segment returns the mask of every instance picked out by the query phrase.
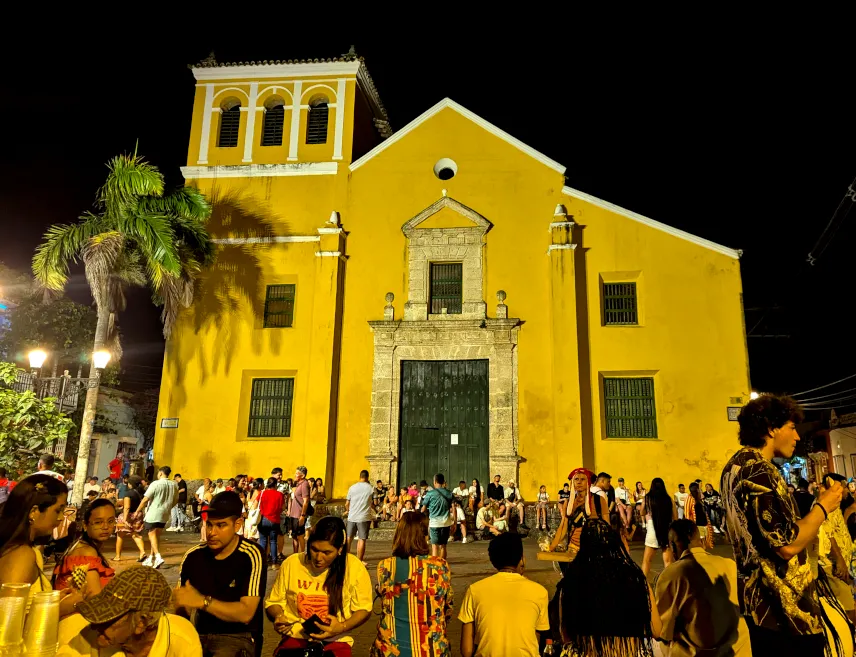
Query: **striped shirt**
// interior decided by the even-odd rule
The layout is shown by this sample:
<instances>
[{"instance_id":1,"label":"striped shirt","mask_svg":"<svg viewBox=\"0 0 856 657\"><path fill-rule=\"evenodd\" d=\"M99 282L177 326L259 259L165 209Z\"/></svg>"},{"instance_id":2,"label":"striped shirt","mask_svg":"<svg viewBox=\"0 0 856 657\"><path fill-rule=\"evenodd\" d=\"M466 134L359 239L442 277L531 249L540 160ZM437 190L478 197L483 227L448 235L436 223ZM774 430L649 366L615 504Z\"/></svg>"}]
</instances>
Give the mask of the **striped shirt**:
<instances>
[{"instance_id":1,"label":"striped shirt","mask_svg":"<svg viewBox=\"0 0 856 657\"><path fill-rule=\"evenodd\" d=\"M238 602L244 597L264 598L266 586L266 566L264 554L256 543L239 536L237 548L225 559L216 559L215 552L205 545L195 546L186 553L181 565L180 581L183 586L188 581L204 596L210 596L215 600L226 602ZM259 633L263 631L263 607L259 604L253 619L249 624L229 622L218 619L201 609L197 611L195 625L199 634L233 634L250 632Z\"/></svg>"}]
</instances>

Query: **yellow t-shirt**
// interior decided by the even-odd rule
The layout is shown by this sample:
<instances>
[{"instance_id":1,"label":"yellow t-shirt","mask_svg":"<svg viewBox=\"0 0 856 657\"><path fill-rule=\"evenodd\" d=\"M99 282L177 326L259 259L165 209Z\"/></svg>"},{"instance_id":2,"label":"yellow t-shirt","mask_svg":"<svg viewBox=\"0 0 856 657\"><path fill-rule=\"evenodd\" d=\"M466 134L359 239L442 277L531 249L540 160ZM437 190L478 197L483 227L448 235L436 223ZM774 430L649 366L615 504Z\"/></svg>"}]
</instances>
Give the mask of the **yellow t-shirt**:
<instances>
[{"instance_id":1,"label":"yellow t-shirt","mask_svg":"<svg viewBox=\"0 0 856 657\"><path fill-rule=\"evenodd\" d=\"M327 575L327 571L315 577L307 566L305 554L294 554L284 561L269 596L265 601L265 609L275 604L282 608L288 622L295 623L288 632L291 637L299 639L310 639L302 632L302 622L316 613L325 623L329 617L328 607L329 601L324 585ZM338 613L337 620L343 622L360 610L371 613L373 605L372 587L370 577L366 568L354 555L348 553L343 590L343 612ZM353 637L344 635L339 635L329 640L353 644Z\"/></svg>"},{"instance_id":2,"label":"yellow t-shirt","mask_svg":"<svg viewBox=\"0 0 856 657\"><path fill-rule=\"evenodd\" d=\"M126 657L119 645L102 648L97 643L97 633L89 627L89 623L78 612L62 619L59 624L57 657ZM170 614L163 614L158 624L158 629L154 642L151 647L148 657L202 657L201 643L194 627L187 619Z\"/></svg>"},{"instance_id":3,"label":"yellow t-shirt","mask_svg":"<svg viewBox=\"0 0 856 657\"><path fill-rule=\"evenodd\" d=\"M499 572L492 576L474 583L467 589L458 619L463 623L475 623L474 634L475 652L473 657L490 657L500 655L513 655L523 657L539 657L539 646L536 631L549 631L548 608L548 593L546 588L516 573Z\"/></svg>"}]
</instances>

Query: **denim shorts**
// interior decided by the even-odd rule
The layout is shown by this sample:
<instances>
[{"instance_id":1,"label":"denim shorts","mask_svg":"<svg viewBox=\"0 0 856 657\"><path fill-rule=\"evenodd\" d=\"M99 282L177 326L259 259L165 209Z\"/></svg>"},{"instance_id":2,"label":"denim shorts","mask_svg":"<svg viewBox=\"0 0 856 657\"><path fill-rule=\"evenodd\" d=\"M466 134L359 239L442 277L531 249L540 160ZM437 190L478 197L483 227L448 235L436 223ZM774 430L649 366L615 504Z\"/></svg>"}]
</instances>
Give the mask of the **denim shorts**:
<instances>
[{"instance_id":1,"label":"denim shorts","mask_svg":"<svg viewBox=\"0 0 856 657\"><path fill-rule=\"evenodd\" d=\"M445 527L429 528L430 545L446 545L450 537L450 527Z\"/></svg>"}]
</instances>

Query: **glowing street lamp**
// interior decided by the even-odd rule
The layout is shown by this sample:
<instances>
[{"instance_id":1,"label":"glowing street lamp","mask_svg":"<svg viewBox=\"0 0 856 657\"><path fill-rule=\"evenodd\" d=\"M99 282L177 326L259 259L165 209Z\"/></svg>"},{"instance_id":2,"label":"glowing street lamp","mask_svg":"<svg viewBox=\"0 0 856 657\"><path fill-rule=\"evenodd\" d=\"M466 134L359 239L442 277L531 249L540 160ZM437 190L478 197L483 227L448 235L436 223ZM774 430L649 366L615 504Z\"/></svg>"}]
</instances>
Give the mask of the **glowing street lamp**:
<instances>
[{"instance_id":1,"label":"glowing street lamp","mask_svg":"<svg viewBox=\"0 0 856 657\"><path fill-rule=\"evenodd\" d=\"M32 372L38 372L43 366L47 358L47 353L43 350L39 349L35 349L28 354L29 361Z\"/></svg>"},{"instance_id":2,"label":"glowing street lamp","mask_svg":"<svg viewBox=\"0 0 856 657\"><path fill-rule=\"evenodd\" d=\"M761 394L755 391L752 391L750 394L750 400L755 400L759 398Z\"/></svg>"},{"instance_id":3,"label":"glowing street lamp","mask_svg":"<svg viewBox=\"0 0 856 657\"><path fill-rule=\"evenodd\" d=\"M93 353L93 363L96 369L99 373L106 368L111 358L110 352L106 350L99 350Z\"/></svg>"}]
</instances>

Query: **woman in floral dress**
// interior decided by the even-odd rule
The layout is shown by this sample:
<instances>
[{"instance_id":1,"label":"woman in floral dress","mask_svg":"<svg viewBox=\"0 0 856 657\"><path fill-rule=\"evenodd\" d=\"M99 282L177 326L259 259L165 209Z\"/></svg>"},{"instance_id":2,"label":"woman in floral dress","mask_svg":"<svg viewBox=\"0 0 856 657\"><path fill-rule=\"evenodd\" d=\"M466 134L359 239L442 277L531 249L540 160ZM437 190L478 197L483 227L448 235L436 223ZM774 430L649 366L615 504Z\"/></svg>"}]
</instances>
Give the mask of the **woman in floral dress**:
<instances>
[{"instance_id":1,"label":"woman in floral dress","mask_svg":"<svg viewBox=\"0 0 856 657\"><path fill-rule=\"evenodd\" d=\"M378 626L377 636L371 651L372 657L451 657L451 652L447 632L447 624L452 614L453 597L450 570L445 559L430 556L426 536L428 532L428 520L422 513L413 512L402 516L395 534L393 545L393 556L382 561L378 567L378 593L381 598L381 616Z\"/></svg>"}]
</instances>

